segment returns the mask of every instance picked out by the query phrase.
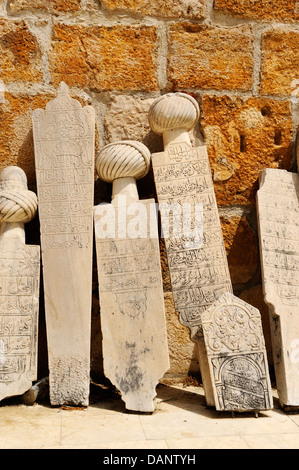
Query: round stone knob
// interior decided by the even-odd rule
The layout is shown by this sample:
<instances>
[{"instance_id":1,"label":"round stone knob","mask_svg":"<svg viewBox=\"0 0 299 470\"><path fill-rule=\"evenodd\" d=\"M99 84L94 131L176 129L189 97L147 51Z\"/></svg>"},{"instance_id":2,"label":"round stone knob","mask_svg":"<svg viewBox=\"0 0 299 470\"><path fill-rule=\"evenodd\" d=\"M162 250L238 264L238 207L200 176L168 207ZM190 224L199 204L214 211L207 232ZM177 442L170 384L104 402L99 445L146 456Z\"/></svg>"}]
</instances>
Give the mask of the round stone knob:
<instances>
[{"instance_id":1,"label":"round stone knob","mask_svg":"<svg viewBox=\"0 0 299 470\"><path fill-rule=\"evenodd\" d=\"M130 177L137 180L143 177L148 173L150 166L150 153L147 147L141 143L136 141L119 141L114 143L109 144L102 148L97 157L96 162L96 169L99 176L103 181L111 183L116 179Z\"/></svg>"},{"instance_id":2,"label":"round stone knob","mask_svg":"<svg viewBox=\"0 0 299 470\"><path fill-rule=\"evenodd\" d=\"M163 95L155 100L151 105L148 116L150 127L156 133L160 135L167 131L170 131L178 129L183 129L187 131L191 130L195 125L199 117L200 113L198 104L194 98L185 93L177 92L179 93L170 93Z\"/></svg>"},{"instance_id":3,"label":"round stone knob","mask_svg":"<svg viewBox=\"0 0 299 470\"><path fill-rule=\"evenodd\" d=\"M25 172L20 168L16 166L8 166L0 173L0 223L7 222L19 222L26 223L33 219L37 210L37 197L35 193L27 189L27 178Z\"/></svg>"}]
</instances>

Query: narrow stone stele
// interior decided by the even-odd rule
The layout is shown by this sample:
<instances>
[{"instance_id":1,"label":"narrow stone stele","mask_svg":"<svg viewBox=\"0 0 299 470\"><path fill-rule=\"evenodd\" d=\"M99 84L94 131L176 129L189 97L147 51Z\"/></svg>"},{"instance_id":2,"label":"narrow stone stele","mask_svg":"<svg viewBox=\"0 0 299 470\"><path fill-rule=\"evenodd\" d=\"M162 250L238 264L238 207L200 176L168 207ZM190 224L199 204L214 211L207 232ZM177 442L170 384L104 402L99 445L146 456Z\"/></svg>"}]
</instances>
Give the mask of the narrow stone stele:
<instances>
[{"instance_id":1,"label":"narrow stone stele","mask_svg":"<svg viewBox=\"0 0 299 470\"><path fill-rule=\"evenodd\" d=\"M190 329L192 340L196 342L198 348L200 367L205 393L206 400L209 405L214 405L214 397L209 378L209 370L202 333L201 315L209 306L223 294L232 291L232 287L218 211L206 146L192 147L189 132L195 125L199 117L199 108L195 99L184 93L168 93L155 100L149 111L149 123L154 132L163 136L164 152L153 154L152 161L155 183L161 217L161 222L166 248L174 302L181 323ZM186 221L190 223L190 227L183 227ZM174 216L172 220L169 211L170 207ZM201 220L198 212L202 209ZM177 223L181 220L181 227Z\"/></svg>"},{"instance_id":2,"label":"narrow stone stele","mask_svg":"<svg viewBox=\"0 0 299 470\"><path fill-rule=\"evenodd\" d=\"M25 245L25 231L24 224L32 220L37 212L37 198L34 192L27 190L27 179L23 170L16 166L5 167L0 176L0 400L12 396L21 395L30 389L33 381L37 379L37 357L40 271L40 246Z\"/></svg>"},{"instance_id":3,"label":"narrow stone stele","mask_svg":"<svg viewBox=\"0 0 299 470\"><path fill-rule=\"evenodd\" d=\"M91 106L82 107L80 103L69 96L67 85L62 82L59 87L57 97L48 103L45 110L37 109L33 112L33 129L41 240L49 367L49 385L50 401L52 405L62 405L66 404L87 406L89 402L90 368L90 338L91 316L92 272L93 220L95 125L95 113Z\"/></svg>"},{"instance_id":4,"label":"narrow stone stele","mask_svg":"<svg viewBox=\"0 0 299 470\"><path fill-rule=\"evenodd\" d=\"M122 141L107 145L100 151L96 161L96 168L100 178L106 182L112 183L112 203L103 203L95 207L95 233L97 256L102 333L103 337L103 356L104 372L107 378L120 390L126 409L139 412L154 412L155 406L156 386L169 367L169 360L159 246L157 217L154 199L139 200L136 181L147 174L150 164L150 153L143 144L133 141Z\"/></svg>"},{"instance_id":5,"label":"narrow stone stele","mask_svg":"<svg viewBox=\"0 0 299 470\"><path fill-rule=\"evenodd\" d=\"M208 308L202 315L203 335L207 353L211 384L213 392L216 409L220 411L252 411L257 412L273 408L273 403L267 356L261 322L260 313L257 309L230 293L225 293Z\"/></svg>"},{"instance_id":6,"label":"narrow stone stele","mask_svg":"<svg viewBox=\"0 0 299 470\"><path fill-rule=\"evenodd\" d=\"M264 296L269 308L270 326L276 382L279 400L283 408L299 407L299 175L285 170L273 169L265 169L260 174L260 188L257 193L257 204L260 251Z\"/></svg>"}]
</instances>

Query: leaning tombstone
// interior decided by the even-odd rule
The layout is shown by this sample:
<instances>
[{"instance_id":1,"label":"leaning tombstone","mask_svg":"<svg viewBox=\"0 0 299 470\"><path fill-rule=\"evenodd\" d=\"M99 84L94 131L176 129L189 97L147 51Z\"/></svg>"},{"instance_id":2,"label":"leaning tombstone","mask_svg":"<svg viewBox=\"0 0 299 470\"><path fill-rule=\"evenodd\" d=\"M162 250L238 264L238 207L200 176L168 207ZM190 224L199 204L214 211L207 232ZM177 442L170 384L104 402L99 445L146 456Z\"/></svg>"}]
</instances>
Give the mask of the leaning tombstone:
<instances>
[{"instance_id":1,"label":"leaning tombstone","mask_svg":"<svg viewBox=\"0 0 299 470\"><path fill-rule=\"evenodd\" d=\"M261 322L260 313L257 309L230 293L225 293L210 306L202 315L203 335L207 354L211 384L214 396L216 410L236 412L253 411L257 414L261 411L273 408L273 403L267 356Z\"/></svg>"},{"instance_id":2,"label":"leaning tombstone","mask_svg":"<svg viewBox=\"0 0 299 470\"><path fill-rule=\"evenodd\" d=\"M37 378L37 353L38 331L39 295L40 267L40 246L25 245L25 233L24 224L32 220L37 210L37 198L34 192L27 190L27 179L23 170L16 166L5 167L0 176L0 400L12 396L21 395L29 390L33 383Z\"/></svg>"},{"instance_id":3,"label":"leaning tombstone","mask_svg":"<svg viewBox=\"0 0 299 470\"><path fill-rule=\"evenodd\" d=\"M299 402L299 267L299 175L285 170L275 169L265 169L260 174L260 188L257 193L257 204L261 262L264 296L265 301L268 305L269 309L271 338L273 353L273 358L278 396L282 408L299 408Z\"/></svg>"},{"instance_id":4,"label":"leaning tombstone","mask_svg":"<svg viewBox=\"0 0 299 470\"><path fill-rule=\"evenodd\" d=\"M195 125L199 117L199 108L195 99L184 93L168 93L155 100L149 111L149 123L154 132L163 136L164 152L152 154L152 161L155 183L161 218L161 223L166 249L174 302L181 323L190 329L191 338L197 345L201 373L207 404L214 406L214 396L211 386L209 368L202 333L202 313L225 292L233 293L224 243L206 146L192 147L189 132ZM169 208L172 208L173 222L171 223ZM183 222L189 221L191 225L184 228ZM177 221L181 217L182 223L180 228Z\"/></svg>"},{"instance_id":5,"label":"leaning tombstone","mask_svg":"<svg viewBox=\"0 0 299 470\"><path fill-rule=\"evenodd\" d=\"M128 410L140 412L153 412L155 408L156 387L159 380L169 368L169 360L159 246L156 208L154 199L139 200L136 181L147 174L150 164L150 153L143 144L133 141L123 141L109 144L101 150L96 161L96 167L99 177L104 181L112 184L112 203L102 203L95 207L94 215L102 331L103 339L103 362L105 376L117 387Z\"/></svg>"},{"instance_id":6,"label":"leaning tombstone","mask_svg":"<svg viewBox=\"0 0 299 470\"><path fill-rule=\"evenodd\" d=\"M82 107L78 101L69 96L67 85L62 82L59 87L57 97L48 103L45 110L37 109L32 113L36 172L38 194L45 304L49 365L49 385L50 401L52 405L62 405L66 404L87 406L89 402L90 368L90 348L92 269L93 223L94 164L95 124L94 109L90 106Z\"/></svg>"}]
</instances>

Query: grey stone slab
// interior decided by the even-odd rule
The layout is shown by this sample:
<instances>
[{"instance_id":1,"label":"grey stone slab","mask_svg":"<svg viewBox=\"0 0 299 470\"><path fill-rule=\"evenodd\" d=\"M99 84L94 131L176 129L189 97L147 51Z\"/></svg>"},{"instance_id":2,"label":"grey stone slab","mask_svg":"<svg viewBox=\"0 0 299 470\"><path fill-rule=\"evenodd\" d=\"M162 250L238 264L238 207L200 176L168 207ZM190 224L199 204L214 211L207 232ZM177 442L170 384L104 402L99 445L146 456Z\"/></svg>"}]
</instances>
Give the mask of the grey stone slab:
<instances>
[{"instance_id":1,"label":"grey stone slab","mask_svg":"<svg viewBox=\"0 0 299 470\"><path fill-rule=\"evenodd\" d=\"M27 189L27 181L25 173L20 168L12 166L4 169L0 176L0 400L10 396L21 395L31 387L33 381L37 379L37 357L40 271L40 246L25 245L25 233L24 224L29 221L35 216L37 208L37 199L35 194Z\"/></svg>"},{"instance_id":2,"label":"grey stone slab","mask_svg":"<svg viewBox=\"0 0 299 470\"><path fill-rule=\"evenodd\" d=\"M136 180L147 172L150 155L147 148L135 141L113 143L102 149L97 159L97 169L101 178L113 184L113 195L111 204L101 204L95 208L95 232L97 255L102 334L104 373L120 392L127 409L142 412L154 412L155 406L156 386L169 367L169 361L164 302L155 200L138 200Z\"/></svg>"},{"instance_id":3,"label":"grey stone slab","mask_svg":"<svg viewBox=\"0 0 299 470\"><path fill-rule=\"evenodd\" d=\"M282 406L299 407L299 265L299 175L285 170L271 169L265 169L260 174L260 188L257 193L257 205L261 263L264 294L265 300L269 307L270 323L275 373L279 399Z\"/></svg>"},{"instance_id":4,"label":"grey stone slab","mask_svg":"<svg viewBox=\"0 0 299 470\"><path fill-rule=\"evenodd\" d=\"M226 292L232 292L232 286L225 249L207 151L205 146L192 147L189 133L193 128L199 117L199 108L197 103L191 96L184 93L169 93L155 100L149 111L149 122L153 131L163 136L164 152L152 154L152 164L161 218L162 234L165 240L166 249L174 302L181 323L189 328L191 339L196 342L202 379L205 391L206 400L209 405L214 405L214 400L202 331L201 315L218 298ZM184 229L184 220L190 223ZM202 218L200 224L200 209Z\"/></svg>"},{"instance_id":5,"label":"grey stone slab","mask_svg":"<svg viewBox=\"0 0 299 470\"><path fill-rule=\"evenodd\" d=\"M226 293L210 306L202 315L203 335L207 354L210 377L216 409L220 411L259 411L273 408L273 402L266 351L260 315L258 310L232 294Z\"/></svg>"},{"instance_id":6,"label":"grey stone slab","mask_svg":"<svg viewBox=\"0 0 299 470\"><path fill-rule=\"evenodd\" d=\"M72 404L87 406L89 398L91 302L92 282L93 209L95 122L94 109L90 106L82 107L80 103L69 96L67 86L62 82L59 87L57 97L48 103L45 110L37 109L32 113L36 172L39 208L44 288L49 362L49 378L50 400L52 405Z\"/></svg>"},{"instance_id":7,"label":"grey stone slab","mask_svg":"<svg viewBox=\"0 0 299 470\"><path fill-rule=\"evenodd\" d=\"M163 232L166 248L175 307L179 314L180 322L191 330L191 338L195 339L201 335L201 315L209 305L226 292L232 292L232 288L225 249L207 151L205 146L197 147L192 147L188 131L194 127L199 115L199 110L196 101L188 95L181 93L169 93L157 99L152 105L149 112L149 120L151 127L154 131L163 135L165 152L152 154L152 163ZM190 227L190 236L181 223L181 230L177 221L186 210L186 219L191 220ZM195 227L196 219L196 211L202 207L202 223ZM174 213L176 218L172 219Z\"/></svg>"}]
</instances>

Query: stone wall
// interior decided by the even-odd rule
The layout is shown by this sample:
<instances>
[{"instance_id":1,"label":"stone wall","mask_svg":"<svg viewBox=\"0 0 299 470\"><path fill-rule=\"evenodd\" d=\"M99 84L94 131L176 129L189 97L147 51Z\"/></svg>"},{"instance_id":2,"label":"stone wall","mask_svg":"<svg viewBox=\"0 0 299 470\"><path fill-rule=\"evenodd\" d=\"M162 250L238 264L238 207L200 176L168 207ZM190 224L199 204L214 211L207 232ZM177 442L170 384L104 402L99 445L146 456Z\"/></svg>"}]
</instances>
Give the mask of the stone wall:
<instances>
[{"instance_id":1,"label":"stone wall","mask_svg":"<svg viewBox=\"0 0 299 470\"><path fill-rule=\"evenodd\" d=\"M267 167L295 170L294 155L295 132L299 122L298 102L299 80L298 72L299 54L299 3L294 0L124 0L0 0L0 112L1 132L0 159L1 167L16 164L26 171L30 190L36 190L32 134L31 113L35 108L42 107L54 96L61 79L69 85L72 96L85 104L92 104L96 110L97 148L115 140L134 139L141 141L153 152L163 150L162 140L150 131L147 118L148 107L158 95L171 91L186 91L198 100L201 110L201 118L193 134L194 145L207 144L235 294L261 310L269 360L272 365L267 308L263 301L258 243L255 197L260 170ZM179 323L174 309L164 247L161 241L162 264L171 366L168 375L184 377L189 374L197 374L199 369L194 345L189 338L189 331ZM102 372L101 342L96 274L95 270L92 323L92 376L96 379ZM39 351L39 376L45 375L47 369L45 323L41 307ZM139 185L140 196L144 198L156 196L151 172ZM111 187L96 180L95 185L95 204L108 199ZM27 243L39 243L39 223L37 218L27 226Z\"/></svg>"}]
</instances>

